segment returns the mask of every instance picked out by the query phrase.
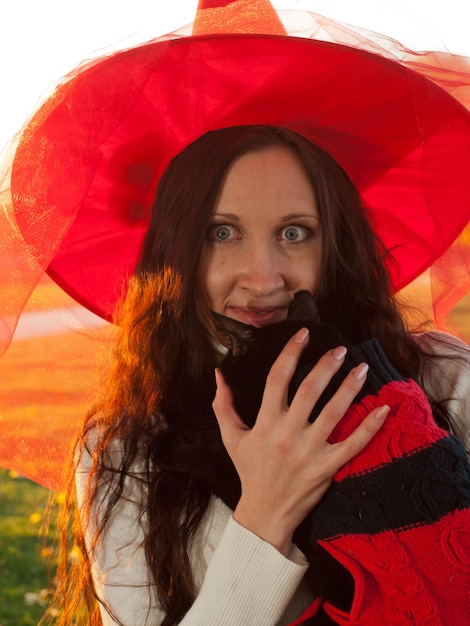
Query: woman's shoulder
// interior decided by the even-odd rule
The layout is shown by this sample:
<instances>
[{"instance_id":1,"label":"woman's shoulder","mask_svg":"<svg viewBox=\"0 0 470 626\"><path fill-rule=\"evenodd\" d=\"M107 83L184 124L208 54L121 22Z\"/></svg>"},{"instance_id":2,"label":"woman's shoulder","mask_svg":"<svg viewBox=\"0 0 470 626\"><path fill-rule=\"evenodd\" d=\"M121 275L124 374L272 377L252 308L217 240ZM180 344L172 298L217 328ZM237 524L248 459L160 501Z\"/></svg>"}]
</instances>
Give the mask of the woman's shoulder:
<instances>
[{"instance_id":1,"label":"woman's shoulder","mask_svg":"<svg viewBox=\"0 0 470 626\"><path fill-rule=\"evenodd\" d=\"M470 450L470 346L460 339L446 332L440 331L429 331L414 334L413 337L422 352L426 357L423 362L422 375L422 381L426 391L430 392L434 398L446 407L455 425L455 430L466 447Z\"/></svg>"},{"instance_id":2,"label":"woman's shoulder","mask_svg":"<svg viewBox=\"0 0 470 626\"><path fill-rule=\"evenodd\" d=\"M437 399L446 400L456 397L465 398L470 394L470 346L457 337L449 333L441 331L430 331L414 334L413 337L424 356L422 374L424 385L430 387Z\"/></svg>"},{"instance_id":3,"label":"woman's shoulder","mask_svg":"<svg viewBox=\"0 0 470 626\"><path fill-rule=\"evenodd\" d=\"M467 343L455 336L445 331L433 330L431 331L421 332L412 334L412 337L422 351L430 356L438 358L445 358L454 359L461 362L461 365L468 367L470 364L470 347Z\"/></svg>"},{"instance_id":4,"label":"woman's shoulder","mask_svg":"<svg viewBox=\"0 0 470 626\"><path fill-rule=\"evenodd\" d=\"M425 387L429 387L438 400L447 400L456 396L460 398L468 396L470 391L470 346L457 337L449 333L441 331L429 331L411 335L425 357L422 368L422 376Z\"/></svg>"}]
</instances>

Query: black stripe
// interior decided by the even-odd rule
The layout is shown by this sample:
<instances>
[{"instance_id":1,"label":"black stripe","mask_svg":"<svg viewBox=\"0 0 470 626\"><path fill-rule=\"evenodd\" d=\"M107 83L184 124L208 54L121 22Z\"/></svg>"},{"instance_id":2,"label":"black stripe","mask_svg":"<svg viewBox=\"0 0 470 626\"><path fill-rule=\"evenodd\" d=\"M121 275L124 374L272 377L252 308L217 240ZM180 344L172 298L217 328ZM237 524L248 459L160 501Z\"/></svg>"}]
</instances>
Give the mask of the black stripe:
<instances>
[{"instance_id":1,"label":"black stripe","mask_svg":"<svg viewBox=\"0 0 470 626\"><path fill-rule=\"evenodd\" d=\"M376 339L372 339L349 349L344 362L340 369L332 379L316 403L309 420L314 421L326 404L330 400L352 368L363 362L369 363L370 368L365 383L352 402L357 403L367 396L376 394L385 385L393 381L402 381L406 380L392 365L388 360L379 343ZM302 381L313 368L314 363L307 363L298 367L289 386L289 402L291 401Z\"/></svg>"},{"instance_id":2,"label":"black stripe","mask_svg":"<svg viewBox=\"0 0 470 626\"><path fill-rule=\"evenodd\" d=\"M375 534L387 530L396 530L435 522L451 511L461 510L470 506L470 465L463 447L454 436L447 436L429 447L401 458L373 471L333 483L317 507L310 513L296 532L295 541L299 548L307 552L318 539L325 539L344 534Z\"/></svg>"}]
</instances>

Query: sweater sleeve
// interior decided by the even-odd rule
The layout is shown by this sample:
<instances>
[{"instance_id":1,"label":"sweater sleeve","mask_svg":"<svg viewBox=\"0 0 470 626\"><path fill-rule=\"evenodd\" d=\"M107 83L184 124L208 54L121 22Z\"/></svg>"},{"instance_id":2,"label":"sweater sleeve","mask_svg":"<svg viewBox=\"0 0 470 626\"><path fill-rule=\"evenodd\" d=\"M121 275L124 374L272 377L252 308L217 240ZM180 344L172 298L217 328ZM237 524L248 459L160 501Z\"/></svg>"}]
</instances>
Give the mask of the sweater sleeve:
<instances>
[{"instance_id":1,"label":"sweater sleeve","mask_svg":"<svg viewBox=\"0 0 470 626\"><path fill-rule=\"evenodd\" d=\"M210 560L200 592L193 606L183 621L183 625L241 625L266 626L279 623L307 568L307 564L301 553L293 546L287 560L272 546L241 526L230 516L219 543Z\"/></svg>"},{"instance_id":2,"label":"sweater sleeve","mask_svg":"<svg viewBox=\"0 0 470 626\"><path fill-rule=\"evenodd\" d=\"M301 552L293 545L288 558L280 554L275 548L235 522L229 509L217 498L213 498L197 536L191 557L196 582L199 592L196 600L180 624L186 626L240 626L269 626L286 625L307 608L313 600L302 580L308 565ZM90 557L95 590L100 601L103 626L156 626L163 621L164 615L157 601L154 587L150 581L142 543L145 535L145 518L141 515L144 486L132 470L126 478L124 492L111 517L96 549ZM79 507L83 506L90 461L88 453L83 454L76 476L77 492ZM90 545L92 531L90 527L86 533L86 542Z\"/></svg>"}]
</instances>

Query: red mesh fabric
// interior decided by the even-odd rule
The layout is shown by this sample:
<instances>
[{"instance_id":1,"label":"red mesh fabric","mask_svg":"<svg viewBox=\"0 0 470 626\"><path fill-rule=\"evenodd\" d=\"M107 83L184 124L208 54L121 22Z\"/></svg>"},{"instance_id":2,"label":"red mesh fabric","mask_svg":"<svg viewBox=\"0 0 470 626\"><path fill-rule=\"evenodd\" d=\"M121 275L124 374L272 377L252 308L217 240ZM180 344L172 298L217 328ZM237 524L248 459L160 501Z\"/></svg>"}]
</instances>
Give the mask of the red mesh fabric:
<instances>
[{"instance_id":1,"label":"red mesh fabric","mask_svg":"<svg viewBox=\"0 0 470 626\"><path fill-rule=\"evenodd\" d=\"M451 247L431 266L431 288L434 313L437 328L446 328L446 319L458 301L470 291L470 229L468 225ZM451 329L458 333L460 329Z\"/></svg>"},{"instance_id":2,"label":"red mesh fabric","mask_svg":"<svg viewBox=\"0 0 470 626\"><path fill-rule=\"evenodd\" d=\"M184 95L175 84L166 84L167 102L146 103L146 77L158 68L170 44L170 37L155 45L156 55L140 68L132 67L132 58L139 58L139 49L129 52L122 67L117 59L110 59L105 72L93 62L87 73L97 78L86 83L77 74L76 80L65 82L32 120L21 137L23 152L16 164L15 183L22 193L13 212L9 195L9 172L4 172L1 254L5 261L0 281L8 298L0 331L0 347L6 349L18 315L42 272L49 266L50 274L78 300L108 318L120 293L120 275L131 271L145 226L145 219L158 176L170 157L205 130L230 124L264 122L283 123L303 132L308 107L298 109L293 123L288 96L282 103L275 86L285 80L286 94L297 84L308 85L309 68L298 44L297 58L286 59L269 40L259 42L259 53L267 60L274 50L279 66L269 65L270 77L248 71L241 54L233 55L236 65L221 61L217 55L230 53L236 42L218 43L213 55L202 59L204 44L188 53L182 50L167 67L162 80L168 80L177 64L184 62L192 78ZM400 268L394 279L398 290L438 259L468 221L468 195L455 174L452 191L445 179L447 166L468 146L468 137L457 128L447 134L434 128L434 120L449 114L450 102L434 109L421 128L423 139L441 133L423 147L399 146L402 137L398 130L396 145L386 145L386 151L398 150L385 165L372 157L359 169L346 156L357 141L349 127L340 141L323 135L323 124L333 123L339 136L343 120L359 112L357 131L363 133L364 149L371 138L366 133L376 124L374 141L379 141L398 115L399 99L390 100L391 120L374 119L372 106L366 109L368 100L379 106L377 79L371 74L362 78L357 71L344 73L343 82L325 80L322 98L331 91L339 104L334 112L320 111L313 139L330 150L348 170L368 202L376 207L376 225L397 258ZM269 2L252 3L242 0L200 11L194 32L280 32L279 22L289 35L342 43L394 60L425 75L468 107L470 95L468 59L443 53L415 54L386 37L346 26L314 14L301 11L279 12L275 19ZM465 243L457 255L452 251L441 260L438 271L432 273L436 318L441 326L449 309L468 289L468 270L460 262L469 244ZM151 131L143 138L141 128L154 117L165 118L168 132L155 141ZM35 166L41 156L62 182L49 185ZM401 199L413 185L417 190L415 199L409 199L414 216L411 224L407 223L410 209ZM111 216L95 209L111 195L117 196ZM133 79L126 82L125 98L116 74L130 71ZM262 78L265 85L264 97L250 93L250 83L257 88ZM133 126L125 122L134 105L140 108ZM41 124L47 137L50 125L53 139L33 135ZM235 110L242 87L246 110ZM230 76L218 94L220 73L227 72ZM130 144L113 155L114 148L129 137ZM409 168L413 158L423 162L420 170ZM406 251L405 238L414 239L415 249ZM159 162L155 150L167 152L165 163ZM139 153L139 163L128 161L133 150ZM298 91L299 100L313 94L306 89ZM428 104L418 98L415 104L417 111ZM89 112L91 90L97 105ZM325 66L325 74L336 71L332 64ZM85 234L77 239L72 232L78 229ZM380 89L384 100L393 94ZM206 62L215 69L208 77ZM61 156L73 154L67 163ZM461 175L468 165L462 161ZM201 112L201 100L208 109ZM74 223L78 210L82 216ZM65 166L56 167L61 159ZM120 257L118 268L116 249Z\"/></svg>"},{"instance_id":3,"label":"red mesh fabric","mask_svg":"<svg viewBox=\"0 0 470 626\"><path fill-rule=\"evenodd\" d=\"M90 109L90 83L86 86L79 76L83 66L60 84L53 98L36 114L21 136L23 155L16 163L12 199L11 166L16 141L7 152L1 164L0 243L0 354L8 347L19 316L45 269L80 302L108 317L120 290L118 277L132 269L156 179L167 162L156 164L152 133L143 138L140 130L155 119L155 107L145 102L145 88L170 45L180 50L166 71L167 77L184 68L190 87L183 95L176 82L170 86L166 105L158 110L158 118L168 120L167 132L158 139L158 149L167 151L167 161L191 139L213 126L239 123L284 122L278 111L289 113L289 92L300 85L298 114L294 125L290 118L288 125L302 133L308 109L301 96L309 90L309 74L302 53L289 59L268 35L286 33L290 37L339 43L359 49L347 58L361 59L362 49L407 66L432 80L468 108L470 104L470 67L468 59L444 53L413 53L387 37L341 24L306 11L279 11L274 14L269 2L240 0L221 7L207 2L195 25L160 40L154 61L129 69L110 59L103 73L94 61L88 64L88 73L96 72L94 95L101 92L100 105ZM390 94L377 88L383 62L378 59L376 75L364 75L345 64L341 84L331 80L333 66L325 66L322 97L333 94L338 106L322 109L313 139L326 147L353 175L368 202L381 201L376 214L377 227L388 234L387 243L394 248L400 268L394 276L397 290L430 264L436 320L441 327L449 310L469 289L469 237L464 234L451 248L447 247L468 222L468 157L461 159L453 185L444 184L446 167L454 164L453 149L469 153L467 131L460 133L460 124L467 125L465 111L459 112L459 125L440 134L434 124L437 109L430 112L421 131L430 141L418 155L423 169L412 171L408 166L419 150L400 149L400 128L394 144L360 169L347 156L350 144L357 150L357 139L341 131L341 124L357 110L357 127L367 129L374 125L379 137L388 134L387 124L361 107L369 99L387 99ZM18 419L11 428L0 423L0 464L17 470L46 485L59 489L61 468L78 416L51 411L31 429ZM204 41L189 53L182 39L192 32L263 32L267 37L247 45L261 58L278 57L278 67L258 75L246 74L248 61L241 45L221 38L209 61L213 70L207 78L200 62ZM407 188L416 184L424 191L431 184L434 190L417 198L414 226L403 222L410 210L399 201ZM331 147L321 130L330 115L346 150ZM34 166L42 157L46 167L61 173L51 187ZM225 47L240 64L241 70L223 64L218 55ZM49 140L34 135L41 124L54 138L58 152L50 150ZM444 100L439 115L461 110L453 101ZM55 419L58 426L52 431L59 434L51 454L51 433L44 427ZM246 87L243 115L232 111L240 102L240 83ZM211 102L211 116L201 122L201 88L203 102ZM140 109L134 124L126 124L129 112L138 101ZM215 94L210 83L224 77L224 90ZM113 151L124 135L131 140L125 151ZM107 215L100 205L113 195L113 211ZM407 251L403 238L411 232L414 252ZM278 96L275 85L285 80L285 99ZM265 85L264 99L256 99L257 85ZM441 138L447 146L447 157L440 159ZM139 49L128 52L126 64L139 55ZM124 94L120 88L119 81L124 76L129 78ZM389 157L390 168L374 166ZM295 50L301 52L309 41L299 41ZM132 163L132 153L139 153L139 164ZM391 120L397 112L395 105L390 105ZM85 405L86 389L77 400ZM110 175L121 182L112 186ZM425 102L416 98L417 110Z\"/></svg>"},{"instance_id":4,"label":"red mesh fabric","mask_svg":"<svg viewBox=\"0 0 470 626\"><path fill-rule=\"evenodd\" d=\"M209 33L257 33L287 35L286 31L276 12L268 0L201 0L199 4L197 18L192 28L192 34L197 35Z\"/></svg>"},{"instance_id":5,"label":"red mesh fabric","mask_svg":"<svg viewBox=\"0 0 470 626\"><path fill-rule=\"evenodd\" d=\"M396 290L402 288L439 258L468 222L470 117L465 109L430 82L381 57L327 43L283 37L237 35L158 41L93 65L60 88L51 102L35 116L22 137L13 165L12 184L16 218L29 246L40 256L51 240L60 244L49 266L49 273L73 297L98 314L110 319L125 278L132 272L146 226L157 181L172 157L206 131L233 125L265 123L290 127L328 150L348 172L371 209L376 229L395 261L390 267ZM42 232L37 221L50 213L52 222Z\"/></svg>"}]
</instances>

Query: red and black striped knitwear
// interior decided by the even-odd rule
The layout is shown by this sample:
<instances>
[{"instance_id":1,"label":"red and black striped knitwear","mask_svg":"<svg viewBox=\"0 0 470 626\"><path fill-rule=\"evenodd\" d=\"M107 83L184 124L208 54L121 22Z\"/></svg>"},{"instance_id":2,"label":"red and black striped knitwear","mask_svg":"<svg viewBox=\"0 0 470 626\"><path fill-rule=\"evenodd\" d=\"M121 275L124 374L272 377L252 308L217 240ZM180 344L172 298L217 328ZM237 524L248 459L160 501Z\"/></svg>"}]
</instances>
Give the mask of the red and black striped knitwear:
<instances>
[{"instance_id":1,"label":"red and black striped knitwear","mask_svg":"<svg viewBox=\"0 0 470 626\"><path fill-rule=\"evenodd\" d=\"M470 624L470 465L464 448L456 438L435 424L427 397L414 381L403 379L389 363L378 343L373 340L351 349L345 369L363 361L371 365L366 386L329 438L332 443L342 440L350 434L373 408L386 404L391 408L383 426L367 447L338 472L324 497L298 529L295 538L297 545L307 554L316 546L320 546L344 569L351 582L352 596L346 608L335 602L336 589L317 600L301 618L292 624L316 623L315 619L307 621L321 609L329 623L366 626L453 626ZM321 577L322 571L313 572Z\"/></svg>"}]
</instances>

